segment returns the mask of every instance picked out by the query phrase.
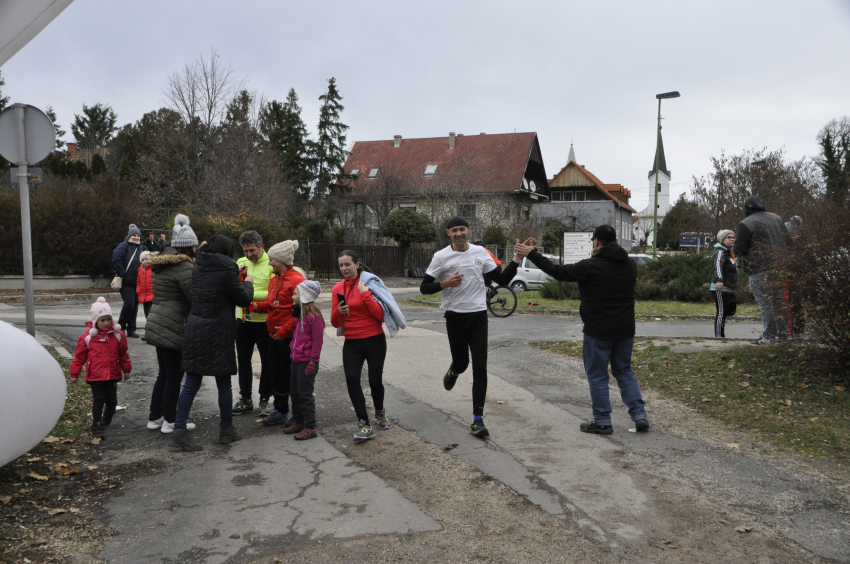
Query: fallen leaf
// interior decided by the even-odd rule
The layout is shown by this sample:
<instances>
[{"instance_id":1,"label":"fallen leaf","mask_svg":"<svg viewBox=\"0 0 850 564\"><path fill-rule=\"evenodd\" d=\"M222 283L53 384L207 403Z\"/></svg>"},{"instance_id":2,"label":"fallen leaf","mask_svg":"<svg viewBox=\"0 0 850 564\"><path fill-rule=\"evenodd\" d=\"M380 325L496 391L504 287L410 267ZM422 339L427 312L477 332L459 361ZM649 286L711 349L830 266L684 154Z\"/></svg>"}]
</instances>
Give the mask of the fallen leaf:
<instances>
[{"instance_id":1,"label":"fallen leaf","mask_svg":"<svg viewBox=\"0 0 850 564\"><path fill-rule=\"evenodd\" d=\"M845 390L844 386L836 385L833 387L839 392L844 392Z\"/></svg>"},{"instance_id":2,"label":"fallen leaf","mask_svg":"<svg viewBox=\"0 0 850 564\"><path fill-rule=\"evenodd\" d=\"M99 443L103 440L100 438L95 438L91 440L91 444L96 445L101 444Z\"/></svg>"},{"instance_id":3,"label":"fallen leaf","mask_svg":"<svg viewBox=\"0 0 850 564\"><path fill-rule=\"evenodd\" d=\"M801 382L798 382L797 387L801 388L805 388L806 387L805 383Z\"/></svg>"},{"instance_id":4,"label":"fallen leaf","mask_svg":"<svg viewBox=\"0 0 850 564\"><path fill-rule=\"evenodd\" d=\"M260 419L256 419L255 422L259 423L263 421L263 420L261 417Z\"/></svg>"},{"instance_id":5,"label":"fallen leaf","mask_svg":"<svg viewBox=\"0 0 850 564\"><path fill-rule=\"evenodd\" d=\"M79 513L80 510L77 508L72 507L68 510L72 513Z\"/></svg>"},{"instance_id":6,"label":"fallen leaf","mask_svg":"<svg viewBox=\"0 0 850 564\"><path fill-rule=\"evenodd\" d=\"M507 402L504 400L497 400L496 403L500 405L505 405Z\"/></svg>"},{"instance_id":7,"label":"fallen leaf","mask_svg":"<svg viewBox=\"0 0 850 564\"><path fill-rule=\"evenodd\" d=\"M476 554L472 556L475 559L485 561L490 561L493 559L491 557Z\"/></svg>"},{"instance_id":8,"label":"fallen leaf","mask_svg":"<svg viewBox=\"0 0 850 564\"><path fill-rule=\"evenodd\" d=\"M62 439L64 440L60 440L60 444L66 444L73 443L74 441L74 439Z\"/></svg>"},{"instance_id":9,"label":"fallen leaf","mask_svg":"<svg viewBox=\"0 0 850 564\"><path fill-rule=\"evenodd\" d=\"M782 403L786 405L786 406L790 406L792 405L792 401L787 399L786 400L782 400L781 404Z\"/></svg>"},{"instance_id":10,"label":"fallen leaf","mask_svg":"<svg viewBox=\"0 0 850 564\"><path fill-rule=\"evenodd\" d=\"M85 467L89 470L94 470L98 469L98 466L94 465L89 465Z\"/></svg>"},{"instance_id":11,"label":"fallen leaf","mask_svg":"<svg viewBox=\"0 0 850 564\"><path fill-rule=\"evenodd\" d=\"M56 437L52 436L48 436L41 441L44 443L55 443L60 441L60 439Z\"/></svg>"},{"instance_id":12,"label":"fallen leaf","mask_svg":"<svg viewBox=\"0 0 850 564\"><path fill-rule=\"evenodd\" d=\"M230 536L231 539L238 539L242 536L240 534L236 533L232 534Z\"/></svg>"},{"instance_id":13,"label":"fallen leaf","mask_svg":"<svg viewBox=\"0 0 850 564\"><path fill-rule=\"evenodd\" d=\"M66 509L56 508L58 509L53 509L48 512L49 515L52 516L58 515L66 513Z\"/></svg>"},{"instance_id":14,"label":"fallen leaf","mask_svg":"<svg viewBox=\"0 0 850 564\"><path fill-rule=\"evenodd\" d=\"M728 446L727 447L731 449L739 449L740 445L739 443L730 443L726 445Z\"/></svg>"},{"instance_id":15,"label":"fallen leaf","mask_svg":"<svg viewBox=\"0 0 850 564\"><path fill-rule=\"evenodd\" d=\"M810 419L811 422L816 422L818 419L818 417L813 417L811 418Z\"/></svg>"},{"instance_id":16,"label":"fallen leaf","mask_svg":"<svg viewBox=\"0 0 850 564\"><path fill-rule=\"evenodd\" d=\"M708 398L702 398L701 402L709 402L712 401Z\"/></svg>"},{"instance_id":17,"label":"fallen leaf","mask_svg":"<svg viewBox=\"0 0 850 564\"><path fill-rule=\"evenodd\" d=\"M28 476L37 480L42 481L46 481L48 480L48 476L43 476L31 470L27 475Z\"/></svg>"},{"instance_id":18,"label":"fallen leaf","mask_svg":"<svg viewBox=\"0 0 850 564\"><path fill-rule=\"evenodd\" d=\"M35 457L27 459L27 462L36 462L41 460L41 458L39 457Z\"/></svg>"},{"instance_id":19,"label":"fallen leaf","mask_svg":"<svg viewBox=\"0 0 850 564\"><path fill-rule=\"evenodd\" d=\"M71 464L80 464L81 462L80 460L72 459L68 461L70 465Z\"/></svg>"},{"instance_id":20,"label":"fallen leaf","mask_svg":"<svg viewBox=\"0 0 850 564\"><path fill-rule=\"evenodd\" d=\"M734 529L736 530L734 531L741 533L747 533L751 531L752 527L748 526L740 525Z\"/></svg>"},{"instance_id":21,"label":"fallen leaf","mask_svg":"<svg viewBox=\"0 0 850 564\"><path fill-rule=\"evenodd\" d=\"M748 387L751 385L747 382L743 382L739 385L741 385L741 387Z\"/></svg>"},{"instance_id":22,"label":"fallen leaf","mask_svg":"<svg viewBox=\"0 0 850 564\"><path fill-rule=\"evenodd\" d=\"M5 505L9 504L11 501L11 496L5 496L1 498L0 497L0 502L1 502Z\"/></svg>"},{"instance_id":23,"label":"fallen leaf","mask_svg":"<svg viewBox=\"0 0 850 564\"><path fill-rule=\"evenodd\" d=\"M721 519L719 519L718 522L722 524L728 524L728 521Z\"/></svg>"}]
</instances>

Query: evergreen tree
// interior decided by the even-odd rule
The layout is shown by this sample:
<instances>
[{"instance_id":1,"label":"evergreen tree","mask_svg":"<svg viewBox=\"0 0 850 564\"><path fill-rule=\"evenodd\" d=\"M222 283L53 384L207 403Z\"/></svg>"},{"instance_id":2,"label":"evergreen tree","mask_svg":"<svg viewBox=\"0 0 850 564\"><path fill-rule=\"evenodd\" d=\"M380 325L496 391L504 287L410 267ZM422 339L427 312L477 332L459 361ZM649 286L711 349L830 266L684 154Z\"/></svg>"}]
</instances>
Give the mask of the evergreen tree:
<instances>
[{"instance_id":1,"label":"evergreen tree","mask_svg":"<svg viewBox=\"0 0 850 564\"><path fill-rule=\"evenodd\" d=\"M308 134L306 126L301 116L302 109L298 104L298 97L294 89L290 90L284 103L274 100L270 102L261 110L260 121L260 131L269 146L278 158L284 178L305 199L309 199L310 187L312 176L308 155Z\"/></svg>"},{"instance_id":2,"label":"evergreen tree","mask_svg":"<svg viewBox=\"0 0 850 564\"><path fill-rule=\"evenodd\" d=\"M436 227L433 223L425 214L419 213L415 210L410 208L401 208L389 214L380 227L380 235L394 239L402 248L405 252L412 243L426 243L435 241L437 237Z\"/></svg>"},{"instance_id":3,"label":"evergreen tree","mask_svg":"<svg viewBox=\"0 0 850 564\"><path fill-rule=\"evenodd\" d=\"M112 108L107 105L98 103L90 107L83 104L83 116L75 114L71 129L79 148L93 150L103 148L112 138L117 129L116 125L117 117Z\"/></svg>"},{"instance_id":4,"label":"evergreen tree","mask_svg":"<svg viewBox=\"0 0 850 564\"><path fill-rule=\"evenodd\" d=\"M54 150L61 150L65 146L65 142L60 139L67 133L65 132L57 122L57 117L55 111L51 106L47 106L45 113L50 119L53 124L56 137L55 146Z\"/></svg>"},{"instance_id":5,"label":"evergreen tree","mask_svg":"<svg viewBox=\"0 0 850 564\"><path fill-rule=\"evenodd\" d=\"M821 159L815 159L824 179L827 197L836 202L844 202L850 195L850 118L846 117L841 120L834 120L822 129L818 136L818 140L821 147Z\"/></svg>"},{"instance_id":6,"label":"evergreen tree","mask_svg":"<svg viewBox=\"0 0 850 564\"><path fill-rule=\"evenodd\" d=\"M683 193L667 213L658 229L658 241L657 245L659 249L667 247L674 249L678 249L680 234L686 232L693 232L698 230L701 223L699 207L695 202L688 201ZM734 230L737 226L733 225L726 228Z\"/></svg>"},{"instance_id":7,"label":"evergreen tree","mask_svg":"<svg viewBox=\"0 0 850 564\"><path fill-rule=\"evenodd\" d=\"M9 97L7 95L6 97L2 96L2 88L5 84L5 80L2 77L2 72L0 72L0 112L8 105L9 101Z\"/></svg>"},{"instance_id":8,"label":"evergreen tree","mask_svg":"<svg viewBox=\"0 0 850 564\"><path fill-rule=\"evenodd\" d=\"M340 174L345 161L346 132L349 127L340 121L340 115L344 108L340 103L342 99L337 89L335 78L331 77L328 81L328 91L318 98L322 103L317 130L317 139L312 144L312 154L315 176L315 197L322 198L328 194L336 177Z\"/></svg>"}]
</instances>

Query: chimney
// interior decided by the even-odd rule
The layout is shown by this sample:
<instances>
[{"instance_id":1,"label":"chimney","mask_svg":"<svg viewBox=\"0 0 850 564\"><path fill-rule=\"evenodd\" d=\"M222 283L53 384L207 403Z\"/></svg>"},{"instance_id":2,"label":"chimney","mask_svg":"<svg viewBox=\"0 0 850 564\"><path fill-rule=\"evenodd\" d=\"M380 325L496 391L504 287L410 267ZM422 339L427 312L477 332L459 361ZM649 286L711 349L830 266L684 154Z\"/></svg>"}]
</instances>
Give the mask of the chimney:
<instances>
[{"instance_id":1,"label":"chimney","mask_svg":"<svg viewBox=\"0 0 850 564\"><path fill-rule=\"evenodd\" d=\"M454 149L455 147L456 140L456 136L455 132L450 132L449 135L449 149Z\"/></svg>"},{"instance_id":2,"label":"chimney","mask_svg":"<svg viewBox=\"0 0 850 564\"><path fill-rule=\"evenodd\" d=\"M76 143L72 143L68 142L70 143L66 143L67 151L68 158L72 159L76 156L77 150Z\"/></svg>"},{"instance_id":3,"label":"chimney","mask_svg":"<svg viewBox=\"0 0 850 564\"><path fill-rule=\"evenodd\" d=\"M400 145L402 139L402 135L394 135L393 147L397 149Z\"/></svg>"}]
</instances>

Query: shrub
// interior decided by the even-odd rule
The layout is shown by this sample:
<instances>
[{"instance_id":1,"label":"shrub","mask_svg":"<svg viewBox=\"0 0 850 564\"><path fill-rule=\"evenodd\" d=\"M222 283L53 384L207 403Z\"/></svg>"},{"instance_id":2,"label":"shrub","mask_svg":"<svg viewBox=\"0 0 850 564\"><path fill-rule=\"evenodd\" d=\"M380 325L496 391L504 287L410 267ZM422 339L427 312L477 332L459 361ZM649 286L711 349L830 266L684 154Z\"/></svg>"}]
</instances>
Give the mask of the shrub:
<instances>
[{"instance_id":1,"label":"shrub","mask_svg":"<svg viewBox=\"0 0 850 564\"><path fill-rule=\"evenodd\" d=\"M711 301L712 297L709 290L711 273L710 254L706 253L695 253L689 254L682 253L674 255L663 255L638 267L638 281L636 287L636 295L641 299L672 299L689 302L704 302Z\"/></svg>"},{"instance_id":2,"label":"shrub","mask_svg":"<svg viewBox=\"0 0 850 564\"><path fill-rule=\"evenodd\" d=\"M380 227L380 236L392 238L405 250L413 243L426 243L433 242L437 237L436 227L426 215L409 208L403 208L394 211L387 216Z\"/></svg>"},{"instance_id":3,"label":"shrub","mask_svg":"<svg viewBox=\"0 0 850 564\"><path fill-rule=\"evenodd\" d=\"M481 238L485 245L495 245L503 247L507 246L508 240L501 227L496 225L492 225L485 230L483 235Z\"/></svg>"},{"instance_id":4,"label":"shrub","mask_svg":"<svg viewBox=\"0 0 850 564\"><path fill-rule=\"evenodd\" d=\"M548 280L537 290L541 298L559 300L559 282L555 280ZM579 299L580 295L577 283L571 282L561 282L561 299Z\"/></svg>"}]
</instances>

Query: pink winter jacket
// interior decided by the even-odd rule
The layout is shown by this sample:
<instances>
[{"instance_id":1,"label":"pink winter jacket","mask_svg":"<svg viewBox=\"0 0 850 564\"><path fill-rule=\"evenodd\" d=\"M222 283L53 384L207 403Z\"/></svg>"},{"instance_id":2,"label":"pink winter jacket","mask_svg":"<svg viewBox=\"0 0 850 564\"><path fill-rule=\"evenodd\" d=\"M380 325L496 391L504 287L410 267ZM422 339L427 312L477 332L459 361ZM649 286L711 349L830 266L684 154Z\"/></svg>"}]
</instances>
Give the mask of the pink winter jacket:
<instances>
[{"instance_id":1,"label":"pink winter jacket","mask_svg":"<svg viewBox=\"0 0 850 564\"><path fill-rule=\"evenodd\" d=\"M323 343L324 329L324 323L317 315L307 314L306 318L297 318L292 342L290 346L291 350L291 360L294 362L306 362L310 361L319 362Z\"/></svg>"}]
</instances>

